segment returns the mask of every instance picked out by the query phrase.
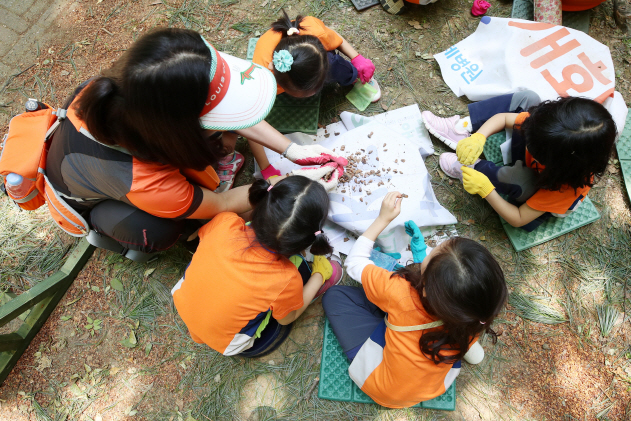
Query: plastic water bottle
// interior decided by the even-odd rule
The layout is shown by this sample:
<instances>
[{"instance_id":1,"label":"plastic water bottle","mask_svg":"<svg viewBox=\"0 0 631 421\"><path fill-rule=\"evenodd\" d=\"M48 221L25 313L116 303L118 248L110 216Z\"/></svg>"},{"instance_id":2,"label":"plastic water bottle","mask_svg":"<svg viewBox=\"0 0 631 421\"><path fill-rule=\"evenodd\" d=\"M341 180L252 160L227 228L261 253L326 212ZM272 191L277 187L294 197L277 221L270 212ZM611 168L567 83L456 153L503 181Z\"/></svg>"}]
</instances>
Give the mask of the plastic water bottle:
<instances>
[{"instance_id":1,"label":"plastic water bottle","mask_svg":"<svg viewBox=\"0 0 631 421\"><path fill-rule=\"evenodd\" d=\"M11 173L6 176L6 184L5 182L7 193L15 200L22 199L27 195L32 186L33 186L34 182L30 180L24 180L22 176L14 173Z\"/></svg>"}]
</instances>

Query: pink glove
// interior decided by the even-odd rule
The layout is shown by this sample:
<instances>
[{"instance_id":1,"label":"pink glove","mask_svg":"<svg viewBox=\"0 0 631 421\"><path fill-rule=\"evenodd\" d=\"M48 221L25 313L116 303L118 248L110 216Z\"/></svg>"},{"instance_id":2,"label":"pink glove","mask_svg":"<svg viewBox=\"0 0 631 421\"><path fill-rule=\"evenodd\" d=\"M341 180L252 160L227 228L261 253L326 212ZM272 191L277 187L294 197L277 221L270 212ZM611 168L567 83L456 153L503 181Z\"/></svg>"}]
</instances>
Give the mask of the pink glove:
<instances>
[{"instance_id":1,"label":"pink glove","mask_svg":"<svg viewBox=\"0 0 631 421\"><path fill-rule=\"evenodd\" d=\"M343 167L348 165L348 160L319 145L313 145L303 146L292 143L282 155L298 165L320 165L328 163L332 161Z\"/></svg>"},{"instance_id":2,"label":"pink glove","mask_svg":"<svg viewBox=\"0 0 631 421\"><path fill-rule=\"evenodd\" d=\"M336 188L340 177L343 173L343 169L335 162L330 162L320 167L316 167L304 168L293 170L291 174L294 176L298 175L306 177L321 184L327 192L329 192Z\"/></svg>"},{"instance_id":3,"label":"pink glove","mask_svg":"<svg viewBox=\"0 0 631 421\"><path fill-rule=\"evenodd\" d=\"M484 15L489 8L490 8L491 4L484 0L475 0L472 7L471 11L472 15L476 16L480 16Z\"/></svg>"},{"instance_id":4,"label":"pink glove","mask_svg":"<svg viewBox=\"0 0 631 421\"><path fill-rule=\"evenodd\" d=\"M352 65L358 70L358 76L362 83L368 83L373 76L375 71L375 67L371 60L365 58L360 54L351 60Z\"/></svg>"},{"instance_id":5,"label":"pink glove","mask_svg":"<svg viewBox=\"0 0 631 421\"><path fill-rule=\"evenodd\" d=\"M268 167L263 170L261 170L261 174L265 180L267 180L271 177L276 176L281 176L281 172L274 167L270 164Z\"/></svg>"}]
</instances>

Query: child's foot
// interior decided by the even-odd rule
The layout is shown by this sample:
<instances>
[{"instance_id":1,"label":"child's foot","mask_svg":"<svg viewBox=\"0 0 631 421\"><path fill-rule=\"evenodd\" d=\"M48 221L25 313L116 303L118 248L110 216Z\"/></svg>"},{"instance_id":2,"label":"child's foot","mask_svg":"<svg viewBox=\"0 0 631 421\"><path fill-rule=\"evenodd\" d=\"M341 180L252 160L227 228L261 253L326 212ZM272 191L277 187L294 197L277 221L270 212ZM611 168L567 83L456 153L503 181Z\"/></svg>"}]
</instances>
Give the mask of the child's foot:
<instances>
[{"instance_id":1,"label":"child's foot","mask_svg":"<svg viewBox=\"0 0 631 421\"><path fill-rule=\"evenodd\" d=\"M473 344L464 356L465 361L466 361L470 364L479 364L484 358L484 351L482 347L478 341Z\"/></svg>"},{"instance_id":2,"label":"child's foot","mask_svg":"<svg viewBox=\"0 0 631 421\"><path fill-rule=\"evenodd\" d=\"M371 100L372 104L380 100L381 98L381 90L379 85L374 77L373 76L368 83L374 88L378 91L374 94L374 95Z\"/></svg>"},{"instance_id":3,"label":"child's foot","mask_svg":"<svg viewBox=\"0 0 631 421\"><path fill-rule=\"evenodd\" d=\"M235 150L234 153L223 158L219 161L217 173L220 180L220 186L214 191L219 192L223 192L229 190L233 185L236 175L243 165L244 161L244 156Z\"/></svg>"},{"instance_id":4,"label":"child's foot","mask_svg":"<svg viewBox=\"0 0 631 421\"><path fill-rule=\"evenodd\" d=\"M391 14L395 15L399 15L405 12L407 9L405 6L405 0L380 0L381 5L383 6L384 10Z\"/></svg>"},{"instance_id":5,"label":"child's foot","mask_svg":"<svg viewBox=\"0 0 631 421\"><path fill-rule=\"evenodd\" d=\"M312 302L321 296L331 287L340 283L344 273L342 266L335 256L332 256L329 260L332 266L333 272L330 278L326 281L324 283L315 296Z\"/></svg>"},{"instance_id":6,"label":"child's foot","mask_svg":"<svg viewBox=\"0 0 631 421\"><path fill-rule=\"evenodd\" d=\"M421 114L427 130L452 149L455 150L458 142L459 141L468 137L471 135L471 121L469 116L461 119L459 115L453 116L449 118L444 118L436 116L429 111L423 111Z\"/></svg>"},{"instance_id":7,"label":"child's foot","mask_svg":"<svg viewBox=\"0 0 631 421\"><path fill-rule=\"evenodd\" d=\"M447 175L452 178L458 179L462 181L463 176L462 169L461 170L462 164L458 160L456 153L446 153L442 153L439 158L439 164L442 171ZM480 161L479 158L473 165L469 165L470 168L474 168L472 167Z\"/></svg>"}]
</instances>

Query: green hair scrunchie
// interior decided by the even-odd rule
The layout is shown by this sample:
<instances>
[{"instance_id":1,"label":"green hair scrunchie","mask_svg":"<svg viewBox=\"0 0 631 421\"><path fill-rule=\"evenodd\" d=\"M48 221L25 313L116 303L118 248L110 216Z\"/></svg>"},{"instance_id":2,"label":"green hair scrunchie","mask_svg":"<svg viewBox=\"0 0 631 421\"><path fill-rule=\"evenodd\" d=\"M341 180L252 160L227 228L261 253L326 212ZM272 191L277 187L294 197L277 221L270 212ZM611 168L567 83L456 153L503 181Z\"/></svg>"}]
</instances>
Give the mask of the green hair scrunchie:
<instances>
[{"instance_id":1,"label":"green hair scrunchie","mask_svg":"<svg viewBox=\"0 0 631 421\"><path fill-rule=\"evenodd\" d=\"M282 50L273 53L273 63L276 70L282 73L288 72L290 70L294 60L292 56L288 50Z\"/></svg>"}]
</instances>

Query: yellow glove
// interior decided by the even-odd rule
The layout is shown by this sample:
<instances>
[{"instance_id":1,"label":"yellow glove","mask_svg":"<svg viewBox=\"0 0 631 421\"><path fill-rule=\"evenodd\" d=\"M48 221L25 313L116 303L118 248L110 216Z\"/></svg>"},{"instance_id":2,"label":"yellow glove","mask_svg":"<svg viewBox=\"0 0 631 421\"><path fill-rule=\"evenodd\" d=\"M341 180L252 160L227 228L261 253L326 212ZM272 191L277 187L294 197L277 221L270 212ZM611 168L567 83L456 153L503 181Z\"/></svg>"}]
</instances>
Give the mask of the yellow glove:
<instances>
[{"instance_id":1,"label":"yellow glove","mask_svg":"<svg viewBox=\"0 0 631 421\"><path fill-rule=\"evenodd\" d=\"M463 174L463 186L466 191L471 194L479 194L483 199L490 194L495 188L488 178L482 173L471 168L463 166L461 167Z\"/></svg>"},{"instance_id":2,"label":"yellow glove","mask_svg":"<svg viewBox=\"0 0 631 421\"><path fill-rule=\"evenodd\" d=\"M486 137L480 133L473 133L472 135L458 142L456 150L458 161L464 165L470 165L475 163L475 162L483 151L483 147L486 141Z\"/></svg>"},{"instance_id":3,"label":"yellow glove","mask_svg":"<svg viewBox=\"0 0 631 421\"><path fill-rule=\"evenodd\" d=\"M319 273L323 276L323 284L327 280L332 276L333 269L331 264L329 260L324 256L320 255L315 255L312 268L312 274Z\"/></svg>"}]
</instances>

